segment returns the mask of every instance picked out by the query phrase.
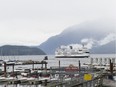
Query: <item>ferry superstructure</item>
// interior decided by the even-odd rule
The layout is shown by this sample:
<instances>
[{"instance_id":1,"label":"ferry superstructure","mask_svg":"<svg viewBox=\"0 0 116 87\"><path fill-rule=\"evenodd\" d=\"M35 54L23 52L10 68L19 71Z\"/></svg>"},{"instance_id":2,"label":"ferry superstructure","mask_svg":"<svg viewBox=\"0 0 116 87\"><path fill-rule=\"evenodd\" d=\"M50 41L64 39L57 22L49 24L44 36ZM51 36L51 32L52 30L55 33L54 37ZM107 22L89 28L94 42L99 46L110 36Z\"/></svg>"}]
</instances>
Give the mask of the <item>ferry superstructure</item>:
<instances>
[{"instance_id":1,"label":"ferry superstructure","mask_svg":"<svg viewBox=\"0 0 116 87\"><path fill-rule=\"evenodd\" d=\"M68 46L63 45L57 48L55 52L55 57L58 58L83 58L87 57L87 59L90 55L89 49L86 49L88 48L84 45L80 45L76 46L76 44L71 44L73 45L66 45Z\"/></svg>"}]
</instances>

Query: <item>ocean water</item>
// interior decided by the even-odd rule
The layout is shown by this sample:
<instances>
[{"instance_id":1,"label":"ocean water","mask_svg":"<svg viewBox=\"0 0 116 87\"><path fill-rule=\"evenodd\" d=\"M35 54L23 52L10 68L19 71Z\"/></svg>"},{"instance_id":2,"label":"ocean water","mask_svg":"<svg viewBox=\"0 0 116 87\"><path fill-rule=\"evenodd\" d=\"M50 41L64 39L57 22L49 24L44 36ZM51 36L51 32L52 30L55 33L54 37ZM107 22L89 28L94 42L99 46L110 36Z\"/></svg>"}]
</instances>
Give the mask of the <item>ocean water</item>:
<instances>
[{"instance_id":1,"label":"ocean water","mask_svg":"<svg viewBox=\"0 0 116 87\"><path fill-rule=\"evenodd\" d=\"M45 60L48 62L47 66L48 68L53 67L58 67L59 66L59 62L60 60L60 65L63 66L69 66L71 64L75 65L73 66L78 66L78 61L82 62L81 63L82 66L84 63L90 63L92 57L93 59L98 58L100 59L100 58L104 59L107 58L107 64L109 62L108 59L111 58L109 59L115 58L115 64L116 62L116 54L90 54L92 55L88 58L55 58L55 56L53 55L33 55L19 56L0 56L0 60L29 60L40 61L44 60L45 56L48 56L48 60ZM41 64L35 64L34 67L37 68L41 68ZM13 68L9 66L8 68L7 66L7 71L11 71L12 69ZM24 65L22 66L32 68L32 65ZM21 66L23 65L19 65L17 66L13 67L16 68ZM3 69L3 67L0 67L0 69ZM103 60L102 62L104 62ZM94 61L95 63L95 60Z\"/></svg>"},{"instance_id":2,"label":"ocean water","mask_svg":"<svg viewBox=\"0 0 116 87\"><path fill-rule=\"evenodd\" d=\"M103 58L101 59L107 58L107 64L108 62L109 57L110 59L114 58L115 60L115 64L116 62L116 54L90 54L92 55L88 58L55 58L55 56L53 55L33 55L19 56L0 56L0 61L1 59L4 60L31 60L40 61L44 60L45 56L48 56L48 60L46 60L48 63L48 67L47 65L48 69L50 67L58 67L59 65L59 60L61 65L62 66L69 66L71 64L75 65L73 66L78 66L78 61L80 61L82 65L85 63L90 63L92 57L93 59L98 58ZM43 87L45 86L37 85L18 85L20 84L16 85L13 85L1 84L0 87ZM39 64L35 64L34 66L35 68L39 68L42 66ZM7 71L12 71L12 67L8 66L10 67L7 67ZM23 65L25 67L32 68L32 65ZM14 67L15 69L20 66L23 66L21 65L16 66ZM4 70L3 69L3 67L0 67L0 69Z\"/></svg>"}]
</instances>

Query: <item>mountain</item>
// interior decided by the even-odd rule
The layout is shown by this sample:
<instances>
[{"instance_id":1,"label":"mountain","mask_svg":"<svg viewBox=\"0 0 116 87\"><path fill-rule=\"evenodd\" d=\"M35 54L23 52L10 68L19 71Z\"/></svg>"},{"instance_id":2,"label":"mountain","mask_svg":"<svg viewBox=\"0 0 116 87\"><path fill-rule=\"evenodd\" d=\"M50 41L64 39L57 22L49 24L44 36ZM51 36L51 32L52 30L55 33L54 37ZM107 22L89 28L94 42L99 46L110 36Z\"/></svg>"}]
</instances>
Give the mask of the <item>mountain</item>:
<instances>
[{"instance_id":1,"label":"mountain","mask_svg":"<svg viewBox=\"0 0 116 87\"><path fill-rule=\"evenodd\" d=\"M61 45L75 44L79 44L83 42L84 41L86 41L86 45L87 43L89 50L90 48L91 53L99 53L103 54L108 53L116 53L115 48L116 50L116 35L115 28L116 26L114 21L110 20L98 20L94 21L89 21L82 23L78 25L75 25L65 29L65 30L58 35L53 36L51 37L46 41L38 46L41 49L48 54L54 54L55 49Z\"/></svg>"},{"instance_id":2,"label":"mountain","mask_svg":"<svg viewBox=\"0 0 116 87\"><path fill-rule=\"evenodd\" d=\"M45 55L45 52L44 52L40 49L36 47L20 46L10 45L3 45L5 46L1 46L0 49L0 55Z\"/></svg>"},{"instance_id":3,"label":"mountain","mask_svg":"<svg viewBox=\"0 0 116 87\"><path fill-rule=\"evenodd\" d=\"M93 48L94 49L89 50L92 52L90 53L102 54L100 53L105 54L112 54L116 53L116 41L113 41L109 43L102 46L98 46Z\"/></svg>"}]
</instances>

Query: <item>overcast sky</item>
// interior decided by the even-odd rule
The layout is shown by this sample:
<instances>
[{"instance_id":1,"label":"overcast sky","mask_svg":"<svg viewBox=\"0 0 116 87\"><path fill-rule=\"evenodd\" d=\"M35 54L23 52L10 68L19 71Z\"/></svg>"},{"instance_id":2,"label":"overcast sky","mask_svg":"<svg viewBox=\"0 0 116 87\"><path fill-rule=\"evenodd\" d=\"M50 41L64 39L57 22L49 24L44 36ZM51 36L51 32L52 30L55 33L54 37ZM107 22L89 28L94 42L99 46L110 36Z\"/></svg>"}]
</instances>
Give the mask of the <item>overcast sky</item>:
<instances>
[{"instance_id":1,"label":"overcast sky","mask_svg":"<svg viewBox=\"0 0 116 87\"><path fill-rule=\"evenodd\" d=\"M29 46L34 45L38 45L46 40L51 36L58 34L61 32L66 28L76 24L79 24L85 21L94 20L104 18L116 18L116 0L0 0L0 45L10 44L23 45L27 45Z\"/></svg>"}]
</instances>

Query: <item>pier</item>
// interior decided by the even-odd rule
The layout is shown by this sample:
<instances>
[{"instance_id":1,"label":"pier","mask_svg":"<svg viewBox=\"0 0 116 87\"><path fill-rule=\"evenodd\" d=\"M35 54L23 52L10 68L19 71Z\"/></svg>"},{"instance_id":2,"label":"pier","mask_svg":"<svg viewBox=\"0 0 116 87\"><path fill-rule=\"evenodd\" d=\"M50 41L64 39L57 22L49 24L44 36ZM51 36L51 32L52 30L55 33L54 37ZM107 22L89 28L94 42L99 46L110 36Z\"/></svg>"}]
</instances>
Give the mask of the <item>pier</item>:
<instances>
[{"instance_id":1,"label":"pier","mask_svg":"<svg viewBox=\"0 0 116 87\"><path fill-rule=\"evenodd\" d=\"M73 78L70 80L66 80L68 81L64 80L51 81L47 81L47 79L15 79L17 78L11 79L7 79L7 78L3 80L4 79L0 79L0 83L11 84L28 84L33 85L34 83L34 85L38 84L42 84L47 85L44 87L101 87L105 84L102 83L105 83L106 85L105 81L106 83L106 79L107 75L101 75L103 76L99 76L87 81L84 80L84 77L81 76L77 78Z\"/></svg>"},{"instance_id":2,"label":"pier","mask_svg":"<svg viewBox=\"0 0 116 87\"><path fill-rule=\"evenodd\" d=\"M115 75L116 77L116 65L115 58L103 58L105 59L99 58L90 58L90 63L88 64L85 63L85 65L88 67L84 67L82 66L80 61L78 61L78 67L73 65L72 64L66 67L64 67L60 65L60 61L57 63L59 63L57 67L51 66L49 69L47 66L48 63L47 62L43 60L44 61L40 61L24 60L18 60L18 62L22 62L21 66L22 65L32 65L32 67L29 71L29 69L25 69L24 75L23 77L22 74L21 73L16 75L16 71L15 73L14 68L16 66L18 66L18 64L12 64L10 65L12 68L12 72L7 72L6 67L9 66L9 65L6 65L5 61L4 64L4 69L3 73L0 78L0 83L11 84L23 84L36 85L41 84L45 86L46 87L102 87L103 85L105 86L109 85L106 83L109 81L109 77L111 79L112 75ZM41 68L37 69L34 66L34 64L41 64ZM7 76L12 73L14 75L9 77ZM44 73L45 74L50 75L46 77L46 75L44 77ZM116 81L112 82L113 85ZM22 76L22 77L20 78L17 76ZM38 72L38 70L40 71L42 72ZM35 72L30 72L33 71ZM108 68L105 68L106 67Z\"/></svg>"},{"instance_id":3,"label":"pier","mask_svg":"<svg viewBox=\"0 0 116 87\"><path fill-rule=\"evenodd\" d=\"M47 87L96 87L101 86L102 87L103 83L102 85L103 79L102 77L98 77L100 78L95 78L89 81L84 81L74 80L65 82L57 83L51 83L53 84Z\"/></svg>"}]
</instances>

